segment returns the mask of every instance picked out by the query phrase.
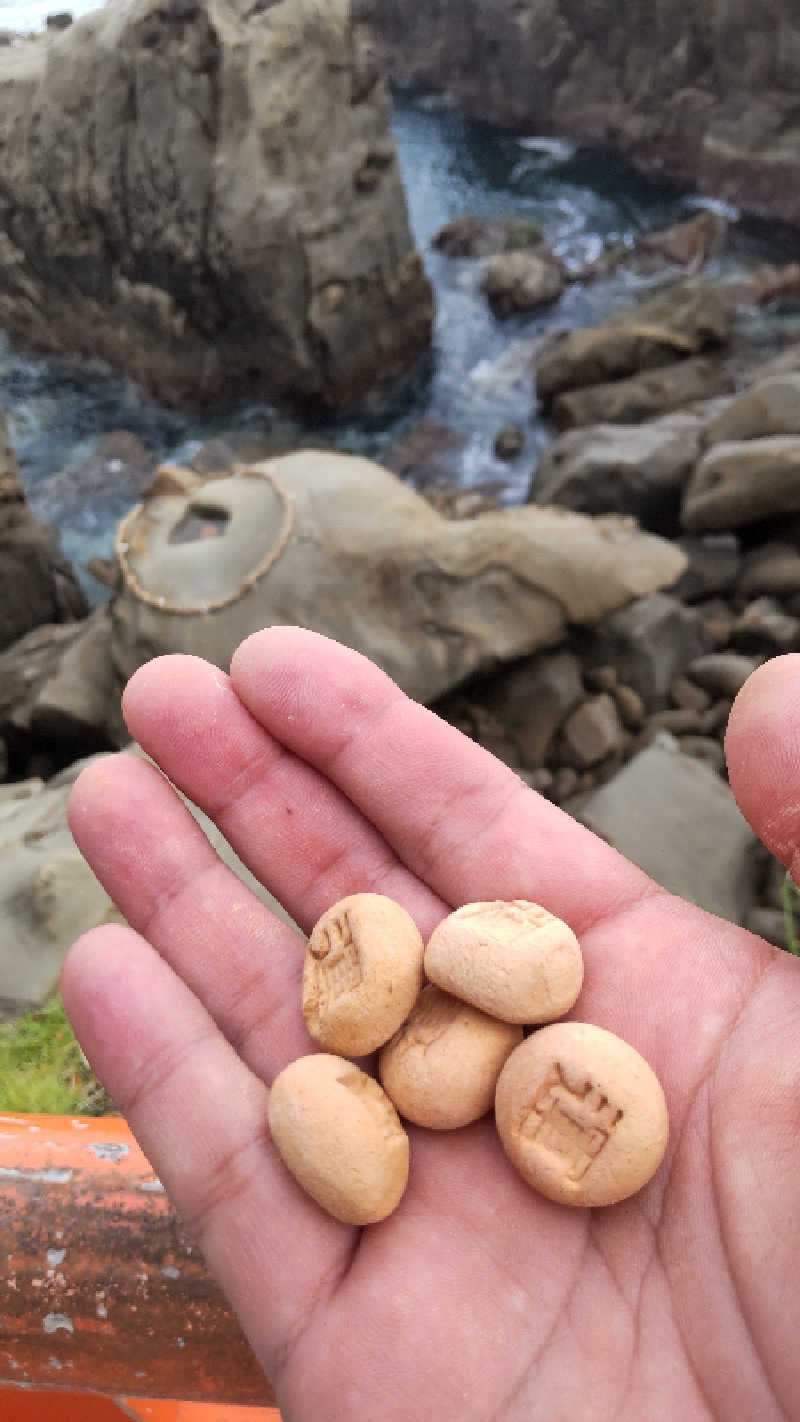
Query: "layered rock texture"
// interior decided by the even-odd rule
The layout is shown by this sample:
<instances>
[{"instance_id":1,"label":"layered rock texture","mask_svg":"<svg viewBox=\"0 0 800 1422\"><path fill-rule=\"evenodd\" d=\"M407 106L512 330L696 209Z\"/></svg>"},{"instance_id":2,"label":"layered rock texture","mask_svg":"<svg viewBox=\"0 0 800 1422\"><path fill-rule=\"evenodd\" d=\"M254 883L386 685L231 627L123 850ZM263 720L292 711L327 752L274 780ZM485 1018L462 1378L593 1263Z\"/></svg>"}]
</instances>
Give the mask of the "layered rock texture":
<instances>
[{"instance_id":1,"label":"layered rock texture","mask_svg":"<svg viewBox=\"0 0 800 1422\"><path fill-rule=\"evenodd\" d=\"M692 0L636 0L623 6L612 0L576 4L571 0L433 0L421 7L413 0L357 0L358 14L369 18L384 40L398 81L448 91L479 117L540 132L568 133L587 140L613 144L646 166L684 178L744 206L800 221L800 127L796 99L800 75L800 13L795 0L773 0L765 7L748 0L711 0L703 6Z\"/></svg>"},{"instance_id":2,"label":"layered rock texture","mask_svg":"<svg viewBox=\"0 0 800 1422\"><path fill-rule=\"evenodd\" d=\"M0 408L0 652L32 629L44 623L65 623L85 616L89 612L86 600L70 564L61 553L54 536L34 520L27 505L20 480L16 458L9 441L5 414Z\"/></svg>"},{"instance_id":3,"label":"layered rock texture","mask_svg":"<svg viewBox=\"0 0 800 1422\"><path fill-rule=\"evenodd\" d=\"M432 294L413 243L389 122L388 99L372 42L345 0L272 0L252 5L230 0L122 0L53 36L0 54L0 325L30 346L103 358L140 381L166 402L201 402L252 390L340 406L405 369L428 343L432 318Z\"/></svg>"}]
</instances>

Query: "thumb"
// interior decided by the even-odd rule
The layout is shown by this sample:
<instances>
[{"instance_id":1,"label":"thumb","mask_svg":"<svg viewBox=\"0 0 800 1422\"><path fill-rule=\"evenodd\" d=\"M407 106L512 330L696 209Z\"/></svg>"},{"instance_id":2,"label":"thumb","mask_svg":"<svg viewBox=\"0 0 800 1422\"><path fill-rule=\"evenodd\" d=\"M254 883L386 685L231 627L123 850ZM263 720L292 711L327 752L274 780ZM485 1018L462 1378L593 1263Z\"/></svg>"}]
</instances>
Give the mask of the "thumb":
<instances>
[{"instance_id":1,"label":"thumb","mask_svg":"<svg viewBox=\"0 0 800 1422\"><path fill-rule=\"evenodd\" d=\"M747 681L737 697L732 709L726 734L726 755L731 787L742 812L765 845L790 871L795 881L800 881L800 654L791 654L772 659L757 670Z\"/></svg>"}]
</instances>

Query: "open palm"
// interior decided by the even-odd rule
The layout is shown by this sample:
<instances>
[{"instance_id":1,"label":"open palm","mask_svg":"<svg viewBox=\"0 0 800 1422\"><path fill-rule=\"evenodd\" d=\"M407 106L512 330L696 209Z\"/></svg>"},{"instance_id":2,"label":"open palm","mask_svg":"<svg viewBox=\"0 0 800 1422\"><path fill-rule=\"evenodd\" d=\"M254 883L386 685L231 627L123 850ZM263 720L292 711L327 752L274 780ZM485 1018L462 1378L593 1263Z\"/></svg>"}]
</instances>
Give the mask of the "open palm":
<instances>
[{"instance_id":1,"label":"open palm","mask_svg":"<svg viewBox=\"0 0 800 1422\"><path fill-rule=\"evenodd\" d=\"M581 938L586 962L585 988L571 1016L617 1031L644 1054L664 1083L672 1120L668 1158L652 1183L632 1201L595 1212L559 1208L528 1190L505 1159L490 1118L446 1136L411 1128L411 1177L404 1200L390 1220L362 1232L334 1223L303 1195L280 1163L265 1126L269 1082L288 1061L312 1049L299 1010L303 942L221 863L164 776L140 758L122 755L96 762L77 780L70 821L79 846L131 925L97 928L73 947L62 978L65 1003L87 1054L120 1107L234 1307L290 1422L601 1422L800 1418L798 1191L800 1156L800 966L762 941L664 893L614 851L522 784L505 766L405 696L367 660L307 631L272 628L247 640L235 656L230 677L194 657L159 658L138 671L124 695L128 727L173 783L212 817L244 861L306 931L336 898L362 889L386 893L408 908L425 935L452 906L478 899L531 898L566 919ZM800 819L800 657L763 667L740 696L729 732L730 769L742 807L770 846L790 865Z\"/></svg>"}]
</instances>

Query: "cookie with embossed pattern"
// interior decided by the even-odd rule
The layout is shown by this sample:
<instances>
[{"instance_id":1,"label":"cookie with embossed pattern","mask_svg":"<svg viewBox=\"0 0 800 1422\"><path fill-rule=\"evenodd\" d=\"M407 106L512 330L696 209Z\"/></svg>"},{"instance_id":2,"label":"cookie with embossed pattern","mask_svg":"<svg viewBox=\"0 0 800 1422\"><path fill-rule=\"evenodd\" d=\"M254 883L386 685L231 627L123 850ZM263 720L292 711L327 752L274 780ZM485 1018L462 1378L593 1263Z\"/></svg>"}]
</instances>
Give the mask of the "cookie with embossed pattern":
<instances>
[{"instance_id":1,"label":"cookie with embossed pattern","mask_svg":"<svg viewBox=\"0 0 800 1422\"><path fill-rule=\"evenodd\" d=\"M302 1010L310 1034L324 1050L348 1056L365 1056L383 1045L400 1027L415 1004L423 984L423 940L408 912L388 897L368 892L344 897L321 916L310 936L303 971Z\"/></svg>"},{"instance_id":2,"label":"cookie with embossed pattern","mask_svg":"<svg viewBox=\"0 0 800 1422\"><path fill-rule=\"evenodd\" d=\"M566 1013L575 1003L583 984L583 960L578 940L568 925L541 906L526 900L469 903L444 918L433 932L425 951L425 972L431 983L505 1022L530 1025L553 1021Z\"/></svg>"}]
</instances>

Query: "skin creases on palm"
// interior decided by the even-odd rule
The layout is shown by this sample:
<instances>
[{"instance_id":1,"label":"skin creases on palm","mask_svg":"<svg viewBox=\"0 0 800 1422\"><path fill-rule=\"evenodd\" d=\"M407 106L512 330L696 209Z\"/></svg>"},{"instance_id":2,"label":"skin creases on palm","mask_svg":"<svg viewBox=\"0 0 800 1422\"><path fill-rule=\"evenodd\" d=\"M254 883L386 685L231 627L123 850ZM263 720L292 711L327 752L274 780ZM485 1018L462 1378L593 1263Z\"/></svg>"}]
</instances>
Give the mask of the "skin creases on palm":
<instances>
[{"instance_id":1,"label":"skin creases on palm","mask_svg":"<svg viewBox=\"0 0 800 1422\"><path fill-rule=\"evenodd\" d=\"M87 1055L130 1124L226 1292L276 1390L287 1422L515 1422L800 1419L800 1360L793 1329L800 1302L798 1179L800 1168L800 991L795 960L739 929L673 898L479 748L404 695L366 659L308 631L273 628L249 638L234 655L230 677L194 657L161 657L136 672L124 696L129 731L161 769L127 753L92 763L76 783L69 812L74 838L130 925L97 928L74 945L63 974L64 1000ZM561 1208L532 1193L508 1164L490 1118L445 1137L411 1128L411 1180L401 1206L388 1221L360 1232L333 1222L301 1193L276 1156L265 1126L269 1083L286 1063L310 1049L299 1006L304 939L222 863L172 786L209 813L234 849L305 934L330 903L361 889L389 894L408 910L426 937L451 906L482 899L530 899L566 919L582 941L587 980L571 1016L611 1029L643 1053L665 1086L672 1133L665 1163L647 1189L624 1204L591 1212ZM800 658L786 656L761 667L739 696L728 732L729 773L741 807L771 850L791 868L800 829L800 768L788 730L800 712Z\"/></svg>"}]
</instances>

